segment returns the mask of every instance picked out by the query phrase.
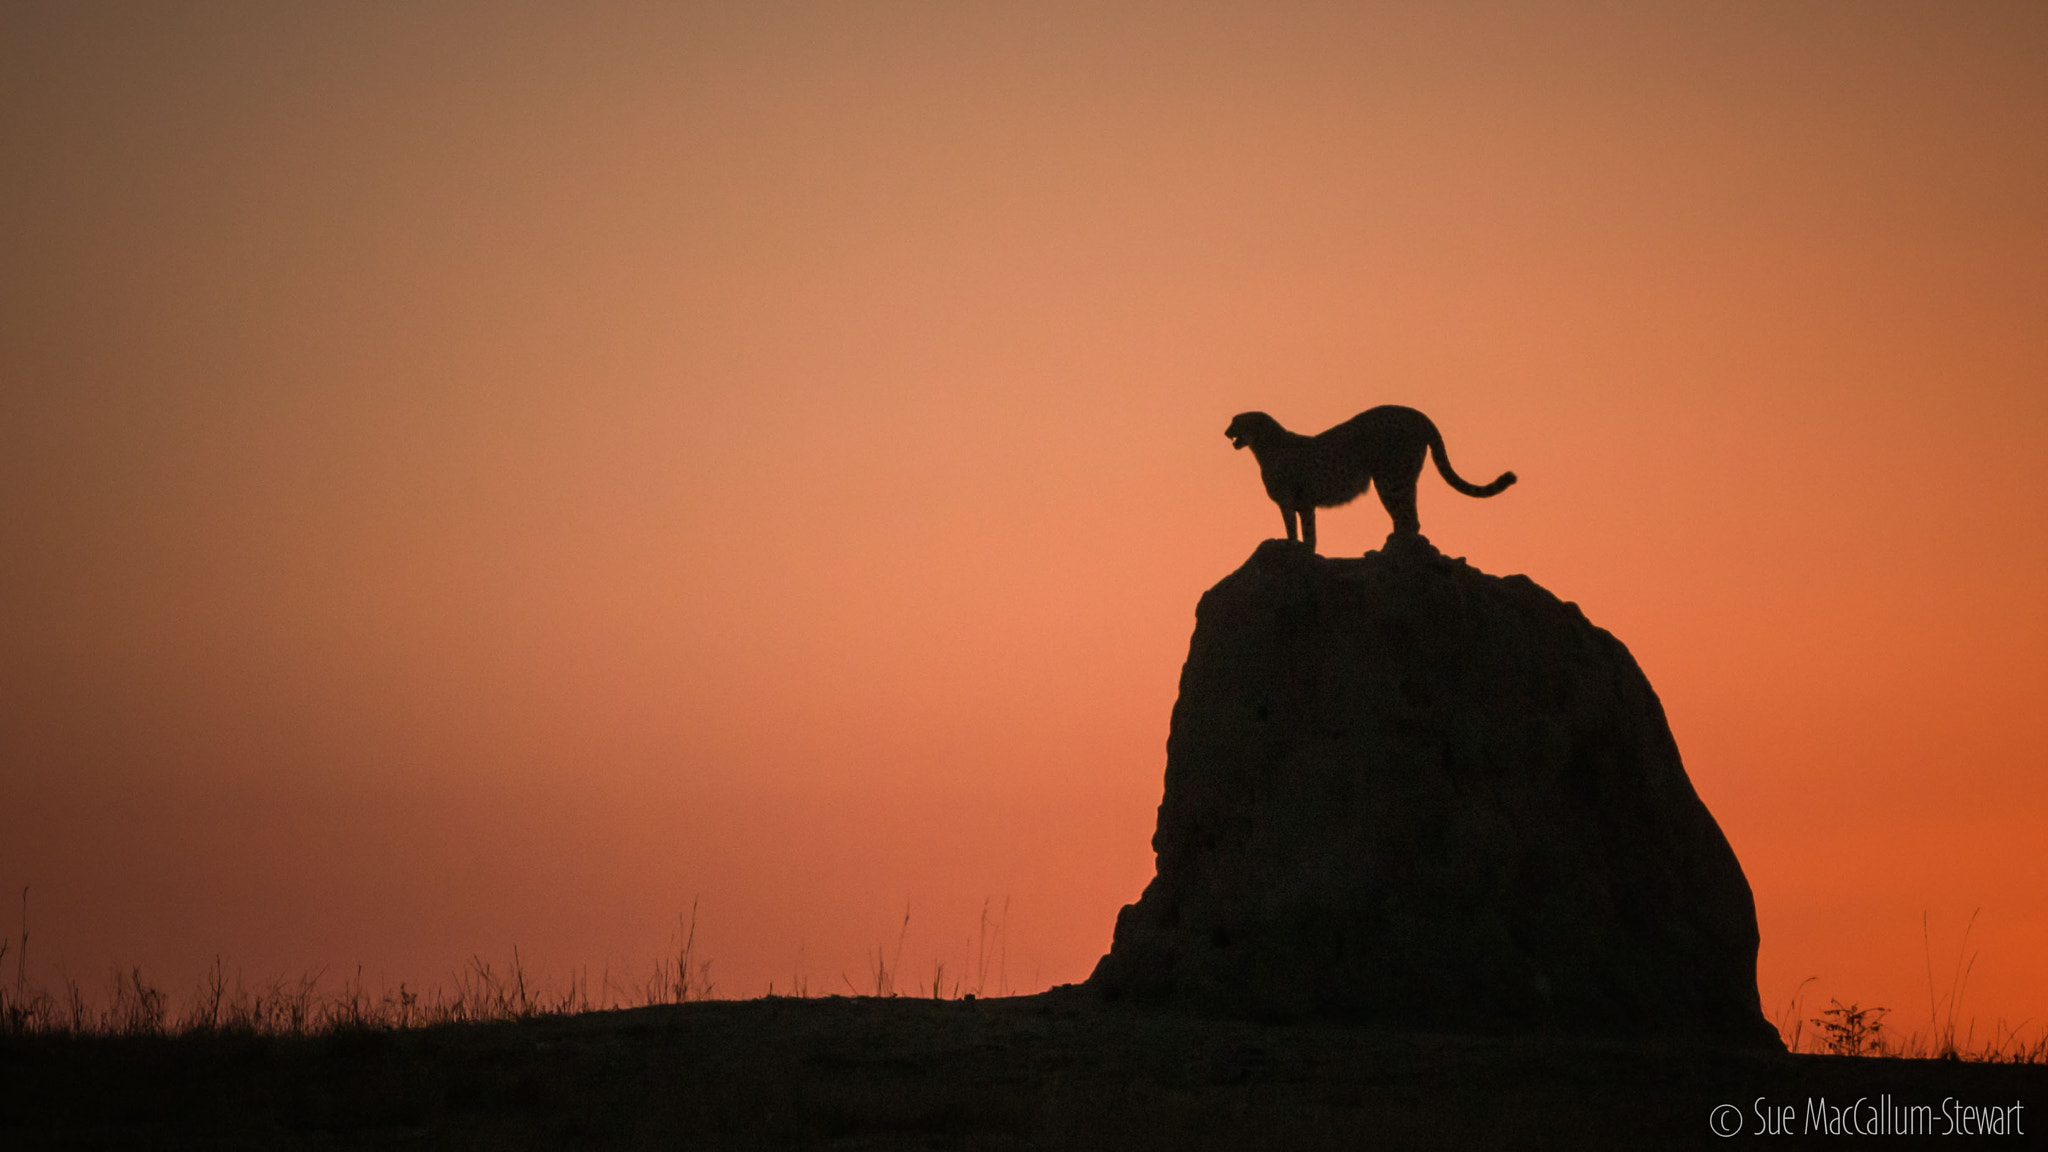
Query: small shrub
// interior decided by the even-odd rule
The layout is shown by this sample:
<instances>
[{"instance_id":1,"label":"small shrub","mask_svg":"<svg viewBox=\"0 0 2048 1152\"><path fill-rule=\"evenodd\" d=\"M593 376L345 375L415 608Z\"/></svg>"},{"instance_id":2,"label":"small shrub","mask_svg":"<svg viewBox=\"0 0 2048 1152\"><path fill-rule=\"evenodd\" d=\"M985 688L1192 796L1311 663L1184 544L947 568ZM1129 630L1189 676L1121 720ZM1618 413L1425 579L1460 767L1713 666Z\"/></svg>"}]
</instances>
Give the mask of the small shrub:
<instances>
[{"instance_id":1,"label":"small shrub","mask_svg":"<svg viewBox=\"0 0 2048 1152\"><path fill-rule=\"evenodd\" d=\"M1863 1008L1854 1003L1847 1005L1831 999L1830 1007L1810 1021L1817 1029L1822 1048L1828 1054L1844 1056L1874 1056L1884 1054L1882 1020L1889 1010L1882 1007Z\"/></svg>"}]
</instances>

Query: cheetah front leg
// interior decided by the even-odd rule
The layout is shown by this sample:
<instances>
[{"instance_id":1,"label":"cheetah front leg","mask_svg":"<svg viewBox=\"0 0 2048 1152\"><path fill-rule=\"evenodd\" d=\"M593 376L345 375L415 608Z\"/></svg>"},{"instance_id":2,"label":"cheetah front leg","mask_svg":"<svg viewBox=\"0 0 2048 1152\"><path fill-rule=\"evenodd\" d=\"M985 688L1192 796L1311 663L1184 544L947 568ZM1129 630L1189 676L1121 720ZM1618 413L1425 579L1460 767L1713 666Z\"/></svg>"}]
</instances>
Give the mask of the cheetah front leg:
<instances>
[{"instance_id":1,"label":"cheetah front leg","mask_svg":"<svg viewBox=\"0 0 2048 1152\"><path fill-rule=\"evenodd\" d=\"M1298 540L1296 511L1292 508L1282 504L1280 508L1284 521L1288 540L1292 542Z\"/></svg>"},{"instance_id":2,"label":"cheetah front leg","mask_svg":"<svg viewBox=\"0 0 2048 1152\"><path fill-rule=\"evenodd\" d=\"M1302 540L1313 552L1316 544L1315 511L1312 505L1301 510Z\"/></svg>"}]
</instances>

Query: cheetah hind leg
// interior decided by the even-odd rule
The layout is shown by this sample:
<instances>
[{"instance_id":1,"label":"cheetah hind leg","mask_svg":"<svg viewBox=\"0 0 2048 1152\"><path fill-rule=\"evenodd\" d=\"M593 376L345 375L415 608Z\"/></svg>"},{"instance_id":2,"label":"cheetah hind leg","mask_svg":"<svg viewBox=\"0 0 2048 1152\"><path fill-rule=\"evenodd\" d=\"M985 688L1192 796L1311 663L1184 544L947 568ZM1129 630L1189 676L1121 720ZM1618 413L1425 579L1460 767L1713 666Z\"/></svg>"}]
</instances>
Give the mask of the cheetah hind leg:
<instances>
[{"instance_id":1,"label":"cheetah hind leg","mask_svg":"<svg viewBox=\"0 0 2048 1152\"><path fill-rule=\"evenodd\" d=\"M1382 503L1392 520L1395 534L1420 535L1420 528L1417 507L1417 483L1420 475L1422 458L1418 455L1413 462L1413 468L1407 467L1409 461L1403 460L1393 476L1375 475L1374 483Z\"/></svg>"}]
</instances>

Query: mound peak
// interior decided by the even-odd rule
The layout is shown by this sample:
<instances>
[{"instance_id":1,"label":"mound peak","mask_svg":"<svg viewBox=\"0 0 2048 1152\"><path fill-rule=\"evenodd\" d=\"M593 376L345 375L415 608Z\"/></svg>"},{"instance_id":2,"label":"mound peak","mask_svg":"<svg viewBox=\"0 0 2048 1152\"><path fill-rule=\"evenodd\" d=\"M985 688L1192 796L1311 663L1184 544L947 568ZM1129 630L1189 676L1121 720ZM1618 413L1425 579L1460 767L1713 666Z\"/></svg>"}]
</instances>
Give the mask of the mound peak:
<instances>
[{"instance_id":1,"label":"mound peak","mask_svg":"<svg viewBox=\"0 0 2048 1152\"><path fill-rule=\"evenodd\" d=\"M1173 716L1156 836L1157 877L1118 917L1113 944L1089 982L1109 995L1271 1018L1329 1017L1422 1027L1668 1035L1771 1048L1780 1042L1762 1013L1754 979L1758 937L1752 892L1731 847L1689 781L1656 694L1622 643L1526 577L1485 575L1408 534L1361 558L1329 559L1288 541L1270 540L1202 598Z\"/></svg>"}]
</instances>

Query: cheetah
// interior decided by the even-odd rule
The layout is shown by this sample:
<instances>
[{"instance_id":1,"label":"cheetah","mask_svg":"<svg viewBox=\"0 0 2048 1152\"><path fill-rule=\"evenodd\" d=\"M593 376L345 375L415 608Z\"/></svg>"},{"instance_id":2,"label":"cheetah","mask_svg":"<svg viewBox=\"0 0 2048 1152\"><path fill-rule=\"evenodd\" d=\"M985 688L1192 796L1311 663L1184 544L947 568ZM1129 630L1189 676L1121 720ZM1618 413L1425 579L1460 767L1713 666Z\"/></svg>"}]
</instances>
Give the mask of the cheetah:
<instances>
[{"instance_id":1,"label":"cheetah","mask_svg":"<svg viewBox=\"0 0 2048 1152\"><path fill-rule=\"evenodd\" d=\"M1456 475L1448 461L1440 432L1424 413L1401 405L1376 406L1316 436L1291 433L1265 412L1244 412L1233 419L1225 433L1236 449L1249 447L1258 461L1266 492L1280 507L1290 541L1298 538L1312 550L1315 546L1315 508L1343 506L1374 485L1398 535L1420 535L1415 491L1426 455L1432 452L1439 472L1455 490L1472 497L1492 497L1516 482L1516 474L1507 471L1489 484L1477 487Z\"/></svg>"}]
</instances>

